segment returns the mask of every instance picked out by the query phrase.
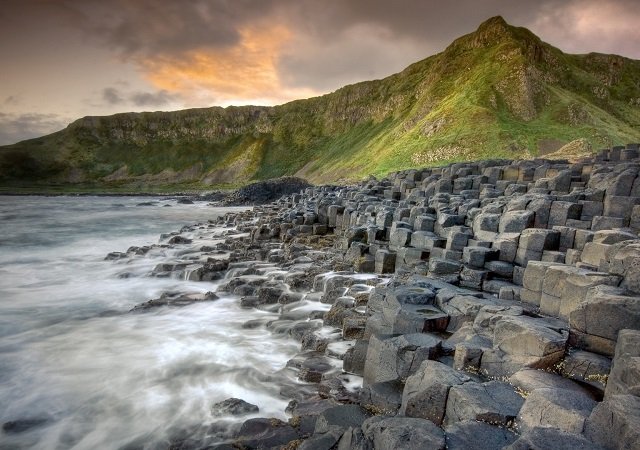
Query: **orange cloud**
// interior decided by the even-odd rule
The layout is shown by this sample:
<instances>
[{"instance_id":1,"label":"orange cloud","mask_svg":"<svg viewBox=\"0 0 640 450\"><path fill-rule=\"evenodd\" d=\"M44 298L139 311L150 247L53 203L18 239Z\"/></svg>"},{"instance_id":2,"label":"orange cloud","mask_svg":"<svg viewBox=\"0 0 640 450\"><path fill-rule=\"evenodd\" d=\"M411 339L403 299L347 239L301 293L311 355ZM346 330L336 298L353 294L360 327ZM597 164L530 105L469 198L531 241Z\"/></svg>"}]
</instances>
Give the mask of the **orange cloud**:
<instances>
[{"instance_id":1,"label":"orange cloud","mask_svg":"<svg viewBox=\"0 0 640 450\"><path fill-rule=\"evenodd\" d=\"M156 87L182 96L187 102L191 101L202 104L202 100L221 105L254 103L261 104L275 104L318 94L310 89L296 89L286 88L281 81L276 66L277 57L291 37L290 31L282 25L267 27L252 27L239 30L241 38L237 45L223 49L205 49L193 50L177 56L167 55L144 59L138 61L147 79Z\"/></svg>"}]
</instances>

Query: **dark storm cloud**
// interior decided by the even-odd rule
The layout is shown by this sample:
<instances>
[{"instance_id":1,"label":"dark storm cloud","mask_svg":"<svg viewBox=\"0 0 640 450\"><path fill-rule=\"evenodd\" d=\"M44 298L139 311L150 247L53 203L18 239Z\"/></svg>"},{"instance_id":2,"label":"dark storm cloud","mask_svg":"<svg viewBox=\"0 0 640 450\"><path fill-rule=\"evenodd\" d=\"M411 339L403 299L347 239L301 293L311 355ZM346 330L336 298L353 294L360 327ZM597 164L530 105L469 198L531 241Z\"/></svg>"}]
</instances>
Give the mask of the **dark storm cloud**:
<instances>
[{"instance_id":1,"label":"dark storm cloud","mask_svg":"<svg viewBox=\"0 0 640 450\"><path fill-rule=\"evenodd\" d=\"M240 37L238 30L246 23L267 15L275 2L268 0L259 1L243 0L198 0L190 1L160 0L112 0L108 1L92 0L70 1L76 12L84 16L83 27L89 35L101 37L107 44L116 48L126 57L140 55L147 56L157 54L173 54L203 48L222 48L236 45Z\"/></svg>"},{"instance_id":2,"label":"dark storm cloud","mask_svg":"<svg viewBox=\"0 0 640 450\"><path fill-rule=\"evenodd\" d=\"M36 113L26 114L9 114L0 112L0 145L5 145L36 137L54 131L62 129L69 123L69 119L60 116L56 114L40 114Z\"/></svg>"}]
</instances>

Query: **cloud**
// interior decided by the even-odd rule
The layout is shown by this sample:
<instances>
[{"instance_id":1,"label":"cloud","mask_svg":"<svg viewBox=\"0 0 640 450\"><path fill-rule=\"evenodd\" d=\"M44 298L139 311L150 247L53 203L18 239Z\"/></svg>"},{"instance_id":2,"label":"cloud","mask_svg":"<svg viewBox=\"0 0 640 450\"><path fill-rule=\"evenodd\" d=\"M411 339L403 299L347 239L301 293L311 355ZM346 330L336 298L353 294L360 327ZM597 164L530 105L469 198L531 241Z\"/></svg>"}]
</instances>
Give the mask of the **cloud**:
<instances>
[{"instance_id":1,"label":"cloud","mask_svg":"<svg viewBox=\"0 0 640 450\"><path fill-rule=\"evenodd\" d=\"M87 17L83 23L89 33L114 49L123 60L134 62L145 78L157 88L187 98L221 102L254 100L269 104L330 91L347 83L386 76L440 50L459 35L473 31L487 17L500 14L514 24L533 27L562 48L574 51L587 51L587 44L603 51L619 48L635 54L638 31L631 29L639 20L633 1L545 0L526 2L499 0L442 2L433 0L324 0L265 0L258 2L247 0L218 0L183 2L178 3L172 0L106 1L87 0L70 4Z\"/></svg>"},{"instance_id":2,"label":"cloud","mask_svg":"<svg viewBox=\"0 0 640 450\"><path fill-rule=\"evenodd\" d=\"M275 25L239 29L240 39L239 44L231 48L196 50L179 56L169 55L139 60L148 80L155 86L168 92L177 92L187 98L199 98L203 100L222 104L255 102L260 103L271 103L313 95L316 91L288 87L282 84L274 57L288 41L290 37L290 31L283 26Z\"/></svg>"},{"instance_id":3,"label":"cloud","mask_svg":"<svg viewBox=\"0 0 640 450\"><path fill-rule=\"evenodd\" d=\"M171 93L164 89L152 92L138 91L128 91L119 89L115 87L107 87L102 90L102 100L109 105L129 105L137 107L156 107L165 106L179 100L178 95Z\"/></svg>"},{"instance_id":4,"label":"cloud","mask_svg":"<svg viewBox=\"0 0 640 450\"><path fill-rule=\"evenodd\" d=\"M12 105L12 106L20 104L21 100L19 95L11 95L7 97L6 97L4 101L4 104L7 105Z\"/></svg>"},{"instance_id":5,"label":"cloud","mask_svg":"<svg viewBox=\"0 0 640 450\"><path fill-rule=\"evenodd\" d=\"M561 44L562 49L569 52L579 53L594 52L623 54L640 60L640 26L640 11L637 2L620 1L616 2L605 2L594 0L571 0L556 9L548 7L541 10L531 27L536 32L542 35L548 40Z\"/></svg>"},{"instance_id":6,"label":"cloud","mask_svg":"<svg viewBox=\"0 0 640 450\"><path fill-rule=\"evenodd\" d=\"M102 97L104 101L111 105L118 105L124 103L125 101L118 90L112 87L109 87L102 90Z\"/></svg>"},{"instance_id":7,"label":"cloud","mask_svg":"<svg viewBox=\"0 0 640 450\"><path fill-rule=\"evenodd\" d=\"M70 121L69 119L56 114L40 114L36 113L24 114L16 114L0 113L0 145L12 144L23 140L37 137L57 131L64 128Z\"/></svg>"},{"instance_id":8,"label":"cloud","mask_svg":"<svg viewBox=\"0 0 640 450\"><path fill-rule=\"evenodd\" d=\"M248 0L194 0L183 2L172 0L19 0L8 0L7 18L20 14L30 17L44 17L50 29L52 21L82 31L88 44L112 51L115 62L133 66L155 91L131 92L130 87L116 84L102 91L102 105L116 106L155 107L178 103L196 106L239 104L273 104L328 92L349 83L387 76L416 61L440 51L456 37L474 31L481 22L494 15L502 15L509 23L530 28L543 39L566 51L581 53L595 50L640 58L640 11L635 0L460 0L444 2L433 0ZM38 8L41 13L32 15L31 11Z\"/></svg>"},{"instance_id":9,"label":"cloud","mask_svg":"<svg viewBox=\"0 0 640 450\"><path fill-rule=\"evenodd\" d=\"M131 102L137 106L142 107L150 106L157 107L166 105L170 103L175 100L176 96L171 94L165 90L161 90L156 92L136 92L130 95Z\"/></svg>"}]
</instances>

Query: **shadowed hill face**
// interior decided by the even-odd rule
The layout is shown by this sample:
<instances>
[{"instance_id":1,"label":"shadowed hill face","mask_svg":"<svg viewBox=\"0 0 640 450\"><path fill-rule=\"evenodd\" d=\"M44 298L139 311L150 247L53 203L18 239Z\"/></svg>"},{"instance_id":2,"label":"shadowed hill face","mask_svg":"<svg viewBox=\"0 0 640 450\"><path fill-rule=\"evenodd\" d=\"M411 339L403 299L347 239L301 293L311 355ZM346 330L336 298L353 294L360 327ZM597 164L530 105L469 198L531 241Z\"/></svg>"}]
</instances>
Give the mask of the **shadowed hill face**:
<instances>
[{"instance_id":1,"label":"shadowed hill face","mask_svg":"<svg viewBox=\"0 0 640 450\"><path fill-rule=\"evenodd\" d=\"M477 31L454 41L444 52L421 61L388 78L346 86L331 94L272 107L239 107L194 109L174 112L130 113L104 117L87 117L74 122L61 132L0 148L0 173L6 184L31 182L48 183L92 182L101 185L233 185L285 175L297 175L318 183L359 178L371 173L380 175L393 170L472 159L499 157L517 158L551 152L576 139L586 139L593 148L640 140L640 62L609 54L568 55L545 43L528 30L510 26L499 16L482 23Z\"/></svg>"}]
</instances>

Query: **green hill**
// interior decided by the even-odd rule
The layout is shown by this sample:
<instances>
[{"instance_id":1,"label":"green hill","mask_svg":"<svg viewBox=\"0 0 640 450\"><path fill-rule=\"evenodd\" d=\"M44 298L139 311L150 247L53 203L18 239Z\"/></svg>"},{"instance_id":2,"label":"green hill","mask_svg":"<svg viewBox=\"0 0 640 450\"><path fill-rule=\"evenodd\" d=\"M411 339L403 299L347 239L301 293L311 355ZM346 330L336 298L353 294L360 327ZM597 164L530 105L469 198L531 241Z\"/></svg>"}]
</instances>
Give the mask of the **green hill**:
<instances>
[{"instance_id":1,"label":"green hill","mask_svg":"<svg viewBox=\"0 0 640 450\"><path fill-rule=\"evenodd\" d=\"M271 107L217 107L170 112L128 113L79 119L60 132L0 148L0 174L3 186L75 184L103 187L127 187L233 185L285 175L298 175L317 183L360 178L368 174L381 175L393 170L465 160L500 157L514 158L534 156L552 152L574 139L586 139L595 149L613 144L640 141L640 61L604 54L569 55L543 42L527 29L510 26L499 16L483 22L477 30L456 40L443 51L384 79L348 85L330 94Z\"/></svg>"}]
</instances>

